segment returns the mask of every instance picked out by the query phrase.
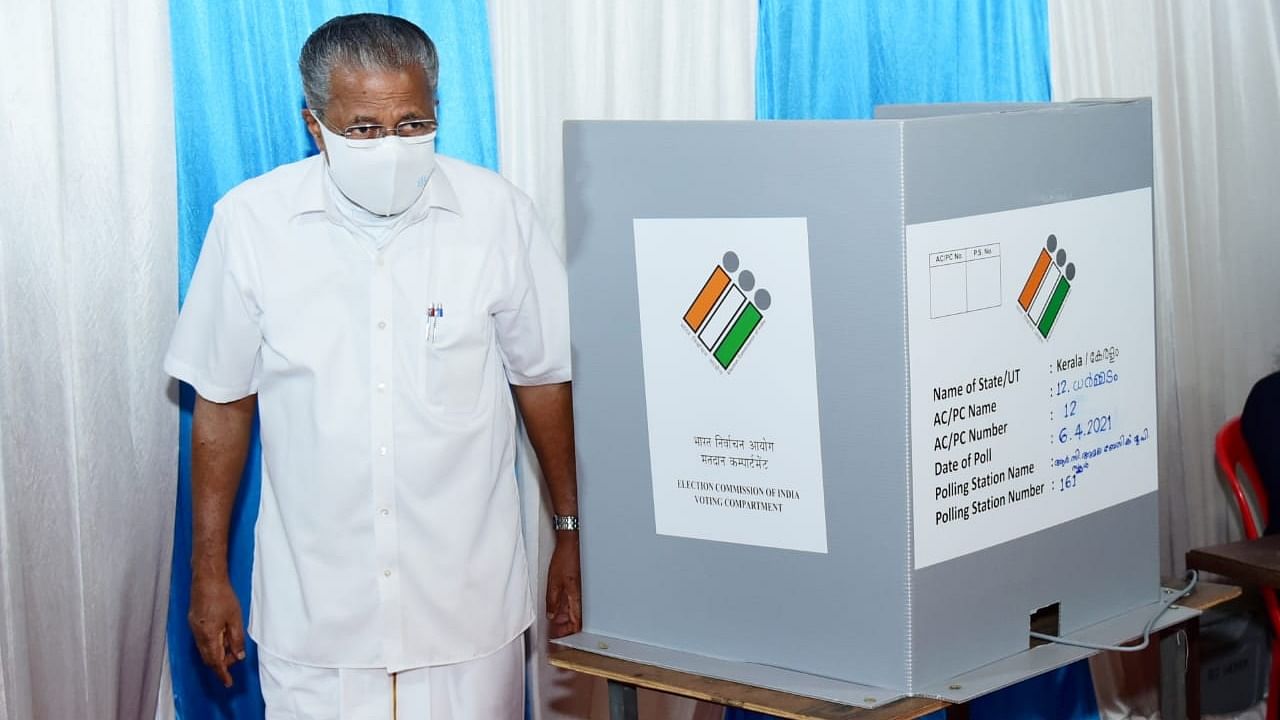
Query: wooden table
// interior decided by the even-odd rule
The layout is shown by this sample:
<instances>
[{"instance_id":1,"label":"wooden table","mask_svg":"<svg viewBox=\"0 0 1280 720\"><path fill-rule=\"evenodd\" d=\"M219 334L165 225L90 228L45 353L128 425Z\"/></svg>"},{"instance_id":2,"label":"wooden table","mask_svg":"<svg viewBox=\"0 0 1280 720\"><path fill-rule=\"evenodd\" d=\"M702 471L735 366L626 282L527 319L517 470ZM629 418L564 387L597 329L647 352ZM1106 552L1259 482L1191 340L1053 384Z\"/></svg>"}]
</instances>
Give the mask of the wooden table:
<instances>
[{"instance_id":1,"label":"wooden table","mask_svg":"<svg viewBox=\"0 0 1280 720\"><path fill-rule=\"evenodd\" d=\"M1247 585L1280 589L1280 535L1270 535L1254 540L1246 540L1203 548L1190 550L1186 556L1187 568L1229 577Z\"/></svg>"},{"instance_id":2,"label":"wooden table","mask_svg":"<svg viewBox=\"0 0 1280 720\"><path fill-rule=\"evenodd\" d=\"M609 680L610 716L615 720L633 720L637 717L635 707L635 689L639 687L743 709L766 713L791 720L906 720L917 718L948 706L948 702L919 698L907 698L873 710L869 710L630 661L617 659L577 649L554 648L549 659L552 665Z\"/></svg>"},{"instance_id":3,"label":"wooden table","mask_svg":"<svg viewBox=\"0 0 1280 720\"><path fill-rule=\"evenodd\" d=\"M907 697L871 710L860 708L610 657L578 649L552 647L550 661L553 666L607 679L609 687L610 717L614 720L638 720L636 689L643 688L768 714L789 720L911 720L944 709L948 719L963 720L969 716L968 705L921 697ZM1185 689L1186 717L1199 717L1199 674L1196 647L1198 636L1198 617L1164 629L1157 637L1175 639L1179 633L1185 632L1188 661ZM1240 596L1240 587L1201 582L1196 590L1177 604L1201 611ZM1174 718L1180 714L1172 711L1165 717ZM1168 655L1181 658L1183 650Z\"/></svg>"}]
</instances>

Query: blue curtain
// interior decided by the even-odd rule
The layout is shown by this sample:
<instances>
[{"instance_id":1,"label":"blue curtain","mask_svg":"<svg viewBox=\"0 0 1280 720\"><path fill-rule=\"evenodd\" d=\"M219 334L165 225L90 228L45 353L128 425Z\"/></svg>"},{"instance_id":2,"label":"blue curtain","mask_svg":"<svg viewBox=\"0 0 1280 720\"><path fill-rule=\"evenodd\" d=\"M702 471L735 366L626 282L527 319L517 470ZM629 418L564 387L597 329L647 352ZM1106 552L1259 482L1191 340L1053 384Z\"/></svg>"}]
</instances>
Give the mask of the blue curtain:
<instances>
[{"instance_id":1,"label":"blue curtain","mask_svg":"<svg viewBox=\"0 0 1280 720\"><path fill-rule=\"evenodd\" d=\"M760 0L757 63L757 117L764 119L870 118L873 107L880 104L968 101L1039 101L1051 98L1046 0L961 0L952 3L929 0Z\"/></svg>"},{"instance_id":2,"label":"blue curtain","mask_svg":"<svg viewBox=\"0 0 1280 720\"><path fill-rule=\"evenodd\" d=\"M1051 98L1046 0L966 0L944 3L927 0L761 0L759 10L756 113L760 119L811 119L868 118L879 104L996 101L1046 101ZM972 704L973 718L1026 718L1047 720L1097 718L1098 711L1087 664L1081 662L988 696ZM725 720L746 720L768 716L732 709Z\"/></svg>"},{"instance_id":3,"label":"blue curtain","mask_svg":"<svg viewBox=\"0 0 1280 720\"><path fill-rule=\"evenodd\" d=\"M360 12L381 12L403 16L421 26L435 41L440 56L439 119L438 145L440 152L496 169L498 155L488 23L484 0L456 0L446 3L358 0L225 0L214 3L174 3L171 7L179 208L179 296L184 298L216 200L241 181L315 152L300 115L304 105L296 63L302 44L311 31L332 16ZM209 718L262 718L263 712L257 676L256 648L248 647L248 659L233 668L234 688L228 691L202 665L186 623L190 579L191 525L190 447L192 390L184 385L181 397L181 446L178 502L168 632L173 683L179 718L190 720ZM258 450L255 442L233 515L230 548L230 572L247 620L253 541L259 494Z\"/></svg>"}]
</instances>

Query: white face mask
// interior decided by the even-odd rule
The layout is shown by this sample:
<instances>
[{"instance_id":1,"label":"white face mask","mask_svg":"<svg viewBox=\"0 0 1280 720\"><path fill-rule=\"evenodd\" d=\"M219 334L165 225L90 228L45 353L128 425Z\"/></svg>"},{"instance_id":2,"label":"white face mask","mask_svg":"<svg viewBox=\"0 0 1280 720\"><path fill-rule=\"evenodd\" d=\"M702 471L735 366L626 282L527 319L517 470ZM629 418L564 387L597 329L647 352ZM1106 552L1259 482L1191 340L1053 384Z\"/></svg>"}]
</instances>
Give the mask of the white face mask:
<instances>
[{"instance_id":1,"label":"white face mask","mask_svg":"<svg viewBox=\"0 0 1280 720\"><path fill-rule=\"evenodd\" d=\"M330 130L316 117L323 137L330 175L340 191L351 201L372 213L383 216L395 215L403 212L413 205L425 188L435 165L434 154L435 133L420 137L406 138L391 135L377 140L350 140Z\"/></svg>"}]
</instances>

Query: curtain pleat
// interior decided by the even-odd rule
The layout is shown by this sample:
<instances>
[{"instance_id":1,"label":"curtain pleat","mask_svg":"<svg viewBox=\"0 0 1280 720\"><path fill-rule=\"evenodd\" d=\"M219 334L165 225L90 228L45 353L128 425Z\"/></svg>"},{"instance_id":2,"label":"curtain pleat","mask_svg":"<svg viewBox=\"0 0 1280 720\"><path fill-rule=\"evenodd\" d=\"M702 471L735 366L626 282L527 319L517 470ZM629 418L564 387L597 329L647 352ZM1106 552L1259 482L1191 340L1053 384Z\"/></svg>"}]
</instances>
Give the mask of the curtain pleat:
<instances>
[{"instance_id":1,"label":"curtain pleat","mask_svg":"<svg viewBox=\"0 0 1280 720\"><path fill-rule=\"evenodd\" d=\"M571 119L751 119L754 105L754 60L757 10L755 0L647 0L643 2L599 2L595 0L489 0L502 173L531 196L559 247L564 249L562 122ZM552 669L545 661L545 622L540 611L531 645L530 678L530 715L538 719L608 717L605 684ZM532 576L542 589L553 542L546 502L540 502L536 468L526 444L519 460L524 491L524 522ZM708 720L721 717L721 709L642 691L640 699L641 717Z\"/></svg>"},{"instance_id":2,"label":"curtain pleat","mask_svg":"<svg viewBox=\"0 0 1280 720\"><path fill-rule=\"evenodd\" d=\"M869 118L877 104L1000 101L1043 101L1049 99L1047 11L1043 0L968 0L956 3L909 0L889 3L870 0L761 0L757 84L757 116L763 119Z\"/></svg>"},{"instance_id":3,"label":"curtain pleat","mask_svg":"<svg viewBox=\"0 0 1280 720\"><path fill-rule=\"evenodd\" d=\"M1274 250L1280 207L1272 200L1280 194L1280 145L1274 130L1280 107L1280 10L1268 2L1204 3L1150 0L1116 3L1103 0L1049 0L1054 98L1152 96L1155 155L1154 195L1162 569L1167 576L1182 571L1187 549L1241 538L1240 523L1215 470L1213 436L1227 419L1239 414L1252 383L1280 366L1280 294L1275 279L1280 271L1280 256ZM1149 657L1105 655L1094 659L1094 674L1105 717L1155 718L1158 699Z\"/></svg>"},{"instance_id":4,"label":"curtain pleat","mask_svg":"<svg viewBox=\"0 0 1280 720\"><path fill-rule=\"evenodd\" d=\"M173 510L173 470L177 454L177 409L159 362L176 315L174 157L167 4L159 0L121 0L111 3L6 3L0 6L0 44L7 58L0 70L0 303L0 618L0 718L136 718L153 716L161 674Z\"/></svg>"},{"instance_id":5,"label":"curtain pleat","mask_svg":"<svg viewBox=\"0 0 1280 720\"><path fill-rule=\"evenodd\" d=\"M891 3L839 0L761 0L757 81L757 116L770 119L869 118L877 104L1006 101L1045 101L1050 98L1049 42L1046 5L1043 1L998 0L940 3L918 0ZM979 699L972 706L974 718L1086 718L1098 716L1087 666L1079 663ZM745 711L729 711L726 720L748 720L765 716Z\"/></svg>"},{"instance_id":6,"label":"curtain pleat","mask_svg":"<svg viewBox=\"0 0 1280 720\"><path fill-rule=\"evenodd\" d=\"M1156 152L1157 313L1161 455L1162 559L1167 573L1180 569L1185 549L1238 537L1238 525L1213 469L1212 433L1239 409L1252 382L1280 365L1278 255L1270 247L1280 211L1280 146L1273 135L1280 102L1280 21L1273 3L1179 3L1172 0L1050 0L1043 2L879 3L862 0L656 0L644 3L498 0L426 4L404 0L329 0L174 4L150 0L117 0L106 5L6 3L0 10L0 40L10 60L0 71L0 188L8 200L0 206L0 617L0 708L6 717L150 717L154 711L168 611L174 689L182 718L262 717L254 662L240 664L231 694L216 687L200 664L185 625L190 543L189 479L184 451L175 524L171 470L177 461L177 394L158 364L216 199L240 181L314 151L301 123L296 54L309 31L332 15L362 11L402 13L428 30L442 51L440 151L500 169L531 195L563 248L562 121L566 119L717 119L867 117L876 103L1047 99L1052 75L1053 97L1153 96ZM604 686L552 672L538 656L531 666L532 713L539 718L605 717ZM234 522L232 569L246 608L258 475L249 471ZM544 569L551 547L546 507L536 502L536 471L526 451L521 460L531 564ZM1155 693L1123 687L1141 673L1118 664L1101 672L1119 685L1107 715L1151 716ZM717 717L720 711L645 695L642 712L670 718ZM1055 692L1077 697L1075 680L1057 675ZM189 391L180 422L184 449L191 429Z\"/></svg>"}]
</instances>

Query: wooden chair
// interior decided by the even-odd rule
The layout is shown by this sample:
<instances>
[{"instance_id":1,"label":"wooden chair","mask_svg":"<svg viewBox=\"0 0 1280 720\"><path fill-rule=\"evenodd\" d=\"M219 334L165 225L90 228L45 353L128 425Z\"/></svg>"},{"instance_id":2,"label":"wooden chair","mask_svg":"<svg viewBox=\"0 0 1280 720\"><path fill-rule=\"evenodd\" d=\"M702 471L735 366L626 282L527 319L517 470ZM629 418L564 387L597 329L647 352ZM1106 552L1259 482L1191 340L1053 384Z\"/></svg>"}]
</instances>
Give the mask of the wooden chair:
<instances>
[{"instance_id":1,"label":"wooden chair","mask_svg":"<svg viewBox=\"0 0 1280 720\"><path fill-rule=\"evenodd\" d=\"M1247 539L1253 540L1259 538L1266 527L1268 520L1267 492L1242 432L1240 418L1236 417L1228 421L1218 432L1215 442L1216 458L1240 509L1242 525ZM1261 591L1272 630L1271 649L1271 665L1268 685L1267 720L1280 720L1280 605L1273 590L1264 588ZM1239 473L1242 469L1249 486L1256 504L1252 503Z\"/></svg>"}]
</instances>

